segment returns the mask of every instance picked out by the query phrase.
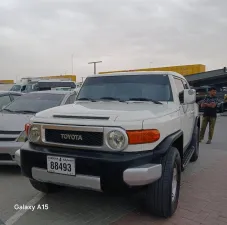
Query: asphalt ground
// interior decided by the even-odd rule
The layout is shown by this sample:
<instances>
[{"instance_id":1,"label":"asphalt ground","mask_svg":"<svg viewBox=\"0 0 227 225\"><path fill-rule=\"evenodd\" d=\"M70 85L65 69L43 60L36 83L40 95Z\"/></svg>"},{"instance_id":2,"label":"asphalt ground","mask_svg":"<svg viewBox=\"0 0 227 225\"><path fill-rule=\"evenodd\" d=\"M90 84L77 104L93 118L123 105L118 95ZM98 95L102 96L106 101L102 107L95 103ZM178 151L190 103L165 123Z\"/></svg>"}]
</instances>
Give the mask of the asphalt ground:
<instances>
[{"instance_id":1,"label":"asphalt ground","mask_svg":"<svg viewBox=\"0 0 227 225\"><path fill-rule=\"evenodd\" d=\"M146 225L150 224L183 225L183 224L190 225L196 224L227 225L227 196L226 187L227 183L226 179L227 167L227 117L223 116L219 116L217 120L214 137L213 141L211 145L206 145L205 142L200 144L200 157L198 161L189 165L183 175L182 187L179 206L176 214L173 218L166 220L155 218L145 213L139 208L136 200L124 197L108 196L96 192L82 191L70 188L66 188L63 192L47 195L42 194L34 189L26 178L21 175L19 167L15 166L0 166L0 225L2 221L6 225L45 225L49 224L56 225L81 225L85 224L100 225L108 225L113 224L117 225L132 224L139 224ZM21 210L17 209L17 206L32 205L36 209ZM222 207L219 207L220 203Z\"/></svg>"}]
</instances>

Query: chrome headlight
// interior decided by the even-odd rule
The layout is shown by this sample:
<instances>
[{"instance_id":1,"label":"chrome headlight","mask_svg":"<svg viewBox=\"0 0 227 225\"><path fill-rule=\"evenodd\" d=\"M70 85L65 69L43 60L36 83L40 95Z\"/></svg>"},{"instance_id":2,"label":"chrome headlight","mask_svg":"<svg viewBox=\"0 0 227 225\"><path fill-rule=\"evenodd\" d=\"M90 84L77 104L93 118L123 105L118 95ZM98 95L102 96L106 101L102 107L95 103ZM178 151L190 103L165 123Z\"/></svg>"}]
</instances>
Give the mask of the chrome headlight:
<instances>
[{"instance_id":1,"label":"chrome headlight","mask_svg":"<svg viewBox=\"0 0 227 225\"><path fill-rule=\"evenodd\" d=\"M122 132L118 130L112 130L114 131L110 131L107 135L107 143L111 149L116 150L123 150L125 148L126 142L126 137L123 132Z\"/></svg>"},{"instance_id":2,"label":"chrome headlight","mask_svg":"<svg viewBox=\"0 0 227 225\"><path fill-rule=\"evenodd\" d=\"M28 138L30 142L39 142L41 138L41 129L39 125L37 125L33 124L29 129L29 133Z\"/></svg>"}]
</instances>

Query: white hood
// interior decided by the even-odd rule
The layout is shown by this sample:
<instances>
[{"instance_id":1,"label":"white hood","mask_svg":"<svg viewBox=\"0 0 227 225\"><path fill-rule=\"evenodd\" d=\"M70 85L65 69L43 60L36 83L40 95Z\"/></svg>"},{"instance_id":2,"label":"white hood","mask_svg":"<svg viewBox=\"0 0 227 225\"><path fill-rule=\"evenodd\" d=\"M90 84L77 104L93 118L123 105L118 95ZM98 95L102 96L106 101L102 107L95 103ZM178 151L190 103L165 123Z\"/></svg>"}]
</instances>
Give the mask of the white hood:
<instances>
[{"instance_id":1,"label":"white hood","mask_svg":"<svg viewBox=\"0 0 227 225\"><path fill-rule=\"evenodd\" d=\"M149 102L127 102L129 103L123 102L77 102L70 105L66 105L53 108L37 113L35 117L42 118L52 118L54 115L59 117L64 116L76 117L79 119L78 117L109 117L108 120L115 121L130 121L150 119L157 118L162 116L167 115L177 110L177 106L173 103L156 104Z\"/></svg>"},{"instance_id":2,"label":"white hood","mask_svg":"<svg viewBox=\"0 0 227 225\"><path fill-rule=\"evenodd\" d=\"M0 130L3 131L23 131L24 129L25 124L29 122L29 120L35 115L28 114L24 114L4 113L0 113Z\"/></svg>"}]
</instances>

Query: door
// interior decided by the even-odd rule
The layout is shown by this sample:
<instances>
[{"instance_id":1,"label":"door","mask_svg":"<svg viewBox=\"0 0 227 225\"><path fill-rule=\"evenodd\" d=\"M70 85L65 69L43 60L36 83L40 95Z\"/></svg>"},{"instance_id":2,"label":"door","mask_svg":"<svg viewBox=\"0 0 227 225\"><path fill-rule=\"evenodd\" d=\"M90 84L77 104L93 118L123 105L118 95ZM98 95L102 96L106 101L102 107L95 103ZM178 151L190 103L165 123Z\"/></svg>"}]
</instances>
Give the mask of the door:
<instances>
[{"instance_id":1,"label":"door","mask_svg":"<svg viewBox=\"0 0 227 225\"><path fill-rule=\"evenodd\" d=\"M195 104L193 103L189 104L188 103L188 108L187 112L188 110L189 120L189 143L191 140L194 129L195 119ZM188 83L184 80L182 80L184 87L184 89L190 89L190 87Z\"/></svg>"},{"instance_id":2,"label":"door","mask_svg":"<svg viewBox=\"0 0 227 225\"><path fill-rule=\"evenodd\" d=\"M180 109L181 125L183 133L184 147L184 148L187 147L191 140L191 130L192 126L191 117L192 117L191 112L189 105L190 104L183 104L180 100ZM179 97L180 95L186 88L184 87L183 80L178 78L174 78L175 83L177 88L178 94Z\"/></svg>"}]
</instances>

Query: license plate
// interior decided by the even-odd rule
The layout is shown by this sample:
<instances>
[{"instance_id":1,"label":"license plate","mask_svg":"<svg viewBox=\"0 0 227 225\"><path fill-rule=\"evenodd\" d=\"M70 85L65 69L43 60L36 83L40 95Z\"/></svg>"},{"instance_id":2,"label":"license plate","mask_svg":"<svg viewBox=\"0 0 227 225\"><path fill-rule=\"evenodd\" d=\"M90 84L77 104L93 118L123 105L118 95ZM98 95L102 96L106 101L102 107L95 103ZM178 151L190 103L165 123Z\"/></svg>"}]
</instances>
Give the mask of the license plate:
<instances>
[{"instance_id":1,"label":"license plate","mask_svg":"<svg viewBox=\"0 0 227 225\"><path fill-rule=\"evenodd\" d=\"M47 156L47 171L51 173L54 173L68 175L75 175L75 159L71 158L60 157L52 156Z\"/></svg>"}]
</instances>

